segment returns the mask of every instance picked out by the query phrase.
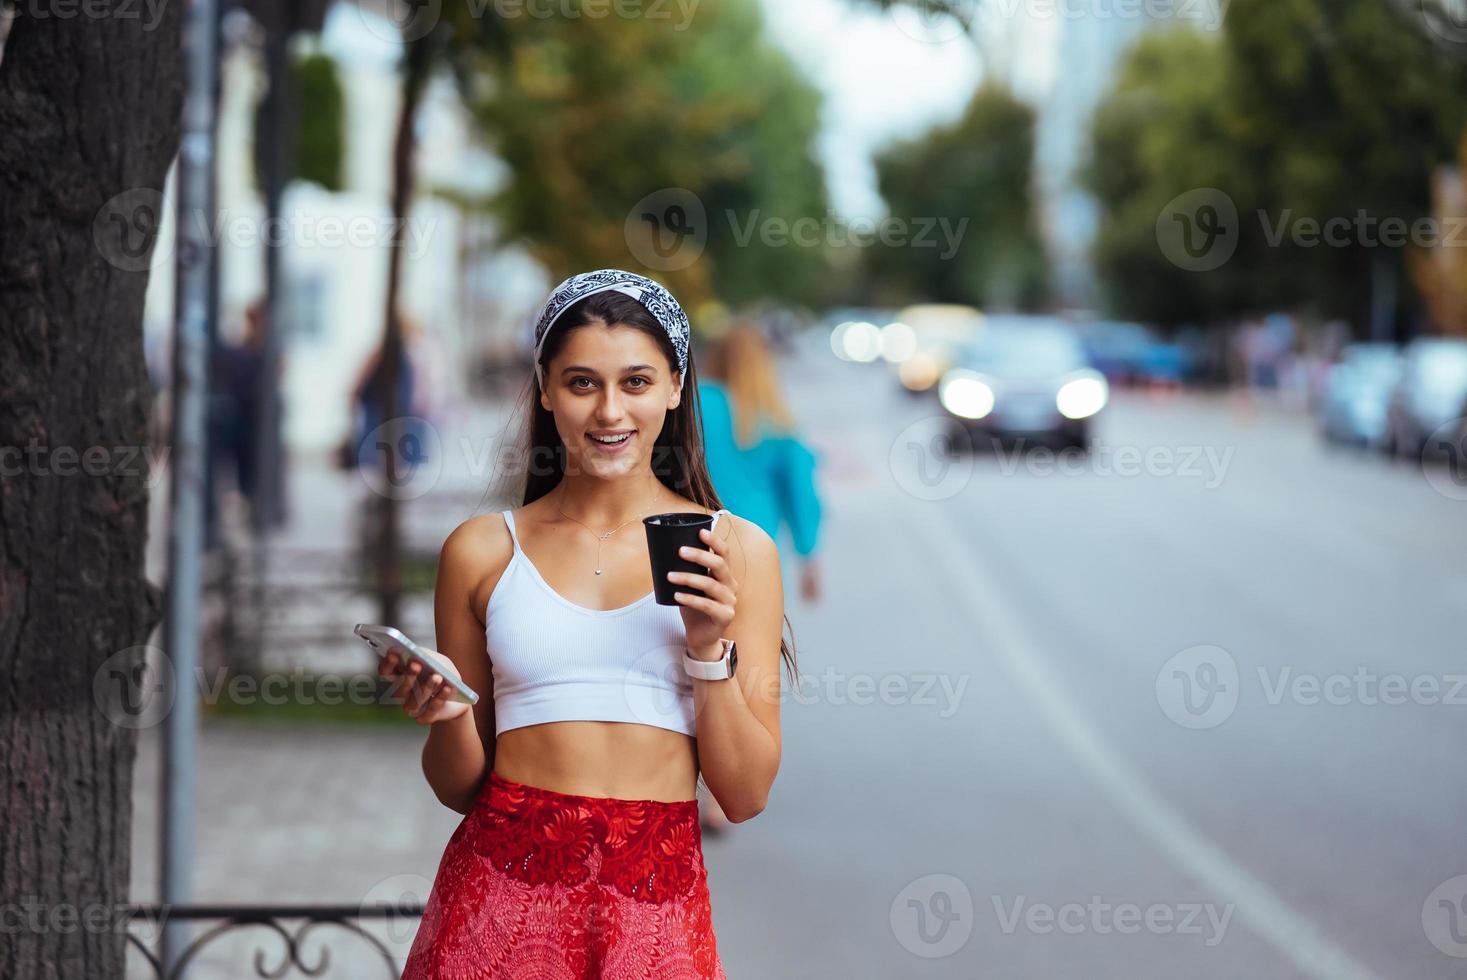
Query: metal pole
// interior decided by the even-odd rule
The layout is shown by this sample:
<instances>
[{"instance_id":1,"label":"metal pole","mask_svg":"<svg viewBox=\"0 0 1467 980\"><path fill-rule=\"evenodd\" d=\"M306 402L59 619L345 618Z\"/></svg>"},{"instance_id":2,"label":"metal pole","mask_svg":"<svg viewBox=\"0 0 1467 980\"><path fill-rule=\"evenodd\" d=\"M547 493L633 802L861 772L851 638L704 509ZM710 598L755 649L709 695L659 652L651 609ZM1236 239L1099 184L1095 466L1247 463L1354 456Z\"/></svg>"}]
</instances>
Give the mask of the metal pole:
<instances>
[{"instance_id":1,"label":"metal pole","mask_svg":"<svg viewBox=\"0 0 1467 980\"><path fill-rule=\"evenodd\" d=\"M201 568L204 507L204 444L209 301L209 243L206 236L212 223L204 212L209 196L209 173L214 164L213 94L218 67L216 47L216 0L192 0L185 31L187 88L177 174L178 201L171 469L166 647L174 672L175 702L167 717L163 762L163 799L161 889L164 906L189 902L192 892L192 861L195 832L195 785L198 703L194 693L195 668L199 661ZM189 940L185 924L169 922L164 927L161 958L167 972L173 970Z\"/></svg>"}]
</instances>

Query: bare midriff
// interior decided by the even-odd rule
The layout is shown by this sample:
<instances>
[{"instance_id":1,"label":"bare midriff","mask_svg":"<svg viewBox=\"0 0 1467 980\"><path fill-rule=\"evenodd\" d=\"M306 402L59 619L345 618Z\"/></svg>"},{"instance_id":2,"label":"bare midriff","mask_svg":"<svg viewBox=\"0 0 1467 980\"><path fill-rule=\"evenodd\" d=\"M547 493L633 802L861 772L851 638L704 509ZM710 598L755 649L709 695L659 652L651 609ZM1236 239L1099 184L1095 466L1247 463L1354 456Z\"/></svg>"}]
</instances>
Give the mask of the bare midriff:
<instances>
[{"instance_id":1,"label":"bare midriff","mask_svg":"<svg viewBox=\"0 0 1467 980\"><path fill-rule=\"evenodd\" d=\"M678 802L694 799L698 768L695 738L678 732L642 724L594 721L565 721L519 727L500 733L495 744L493 769L506 779L563 793L610 798Z\"/></svg>"}]
</instances>

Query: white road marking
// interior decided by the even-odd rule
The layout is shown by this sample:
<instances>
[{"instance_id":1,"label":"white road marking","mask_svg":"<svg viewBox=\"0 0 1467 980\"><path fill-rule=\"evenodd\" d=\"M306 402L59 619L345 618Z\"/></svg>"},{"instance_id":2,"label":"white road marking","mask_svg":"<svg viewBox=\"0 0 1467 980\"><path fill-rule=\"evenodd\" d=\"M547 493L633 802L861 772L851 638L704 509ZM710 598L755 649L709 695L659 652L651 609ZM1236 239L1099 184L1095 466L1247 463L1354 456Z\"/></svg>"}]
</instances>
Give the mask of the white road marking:
<instances>
[{"instance_id":1,"label":"white road marking","mask_svg":"<svg viewBox=\"0 0 1467 980\"><path fill-rule=\"evenodd\" d=\"M975 628L989 639L992 651L1040 709L1044 720L1112 802L1159 851L1223 899L1234 904L1238 918L1295 964L1304 974L1324 980L1379 980L1376 974L1333 941L1232 858L1168 802L1109 744L1065 693L1058 674L1045 661L1040 647L1003 598L1002 582L959 543L961 538L939 522L936 507L920 505L905 508L914 518L903 523L914 532L927 560L936 559L950 584L961 587L957 608L965 610Z\"/></svg>"}]
</instances>

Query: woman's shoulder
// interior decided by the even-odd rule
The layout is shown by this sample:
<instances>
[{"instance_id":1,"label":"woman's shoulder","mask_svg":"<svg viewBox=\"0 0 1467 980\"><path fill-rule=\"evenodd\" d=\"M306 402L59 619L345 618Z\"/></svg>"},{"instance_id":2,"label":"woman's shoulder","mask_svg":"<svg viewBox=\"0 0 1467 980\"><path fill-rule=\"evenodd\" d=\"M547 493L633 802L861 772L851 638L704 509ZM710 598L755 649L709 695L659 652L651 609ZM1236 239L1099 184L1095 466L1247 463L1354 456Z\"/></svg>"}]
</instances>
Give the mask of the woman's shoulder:
<instances>
[{"instance_id":1,"label":"woman's shoulder","mask_svg":"<svg viewBox=\"0 0 1467 980\"><path fill-rule=\"evenodd\" d=\"M513 552L513 543L504 515L498 511L471 517L460 523L446 538L440 553L440 576L446 571L487 574L500 570L509 562Z\"/></svg>"}]
</instances>

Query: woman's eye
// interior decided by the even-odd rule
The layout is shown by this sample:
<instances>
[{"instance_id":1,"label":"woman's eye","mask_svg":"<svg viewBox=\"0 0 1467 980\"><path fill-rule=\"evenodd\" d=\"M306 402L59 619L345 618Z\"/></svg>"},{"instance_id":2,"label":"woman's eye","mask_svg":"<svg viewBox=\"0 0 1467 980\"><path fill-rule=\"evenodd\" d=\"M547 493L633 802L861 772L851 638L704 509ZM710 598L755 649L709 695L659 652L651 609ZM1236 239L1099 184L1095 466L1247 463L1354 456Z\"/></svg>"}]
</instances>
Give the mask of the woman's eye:
<instances>
[{"instance_id":1,"label":"woman's eye","mask_svg":"<svg viewBox=\"0 0 1467 980\"><path fill-rule=\"evenodd\" d=\"M639 376L629 379L629 383L632 382L643 382L639 387L646 387L649 383L646 378Z\"/></svg>"},{"instance_id":2,"label":"woman's eye","mask_svg":"<svg viewBox=\"0 0 1467 980\"><path fill-rule=\"evenodd\" d=\"M591 379L584 377L579 377L572 380L571 387L575 388L578 387L578 383L582 381L590 381Z\"/></svg>"}]
</instances>

